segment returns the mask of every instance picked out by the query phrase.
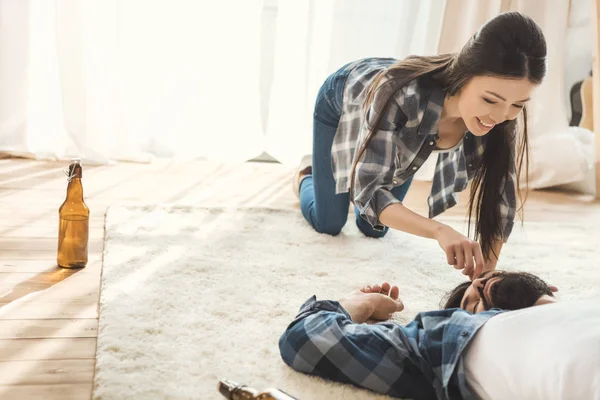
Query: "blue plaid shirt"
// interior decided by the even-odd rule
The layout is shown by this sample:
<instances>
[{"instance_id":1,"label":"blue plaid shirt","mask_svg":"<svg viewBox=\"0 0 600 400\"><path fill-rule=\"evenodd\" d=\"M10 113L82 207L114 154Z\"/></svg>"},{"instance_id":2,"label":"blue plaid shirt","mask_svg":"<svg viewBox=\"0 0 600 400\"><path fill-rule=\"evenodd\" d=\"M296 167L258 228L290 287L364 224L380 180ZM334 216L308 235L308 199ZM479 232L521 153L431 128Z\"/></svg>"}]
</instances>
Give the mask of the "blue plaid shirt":
<instances>
[{"instance_id":1,"label":"blue plaid shirt","mask_svg":"<svg viewBox=\"0 0 600 400\"><path fill-rule=\"evenodd\" d=\"M384 226L379 220L380 211L392 204L401 202L390 192L392 188L401 185L419 170L435 149L439 138L438 127L446 93L430 79L415 80L402 87L397 87L396 81L384 78L365 118L362 107L365 99L367 86L381 72L398 61L391 58L366 58L351 63L345 68L348 72L344 88L342 113L332 146L332 169L336 184L336 193L349 193L352 167L359 145L363 142L369 127L375 125L372 116L383 113L377 130L356 166L353 199L362 217L376 230L383 230ZM428 197L429 217L433 218L457 204L459 192L464 191L475 175L482 161L486 139L466 132L462 144L452 151L438 154L431 191ZM516 188L516 168L512 161L508 177L498 188L497 200L500 208L503 241L507 242L513 228L517 205Z\"/></svg>"},{"instance_id":2,"label":"blue plaid shirt","mask_svg":"<svg viewBox=\"0 0 600 400\"><path fill-rule=\"evenodd\" d=\"M467 387L461 355L479 328L491 318L502 311L497 309L475 314L459 309L440 310L420 313L406 326L393 322L385 322L374 324L355 324L345 309L336 301L318 301L314 295L303 304L296 318L288 327L279 340L280 353L285 363L297 371L344 383L351 384L380 393L396 397L416 399L472 399L477 398Z\"/></svg>"}]
</instances>

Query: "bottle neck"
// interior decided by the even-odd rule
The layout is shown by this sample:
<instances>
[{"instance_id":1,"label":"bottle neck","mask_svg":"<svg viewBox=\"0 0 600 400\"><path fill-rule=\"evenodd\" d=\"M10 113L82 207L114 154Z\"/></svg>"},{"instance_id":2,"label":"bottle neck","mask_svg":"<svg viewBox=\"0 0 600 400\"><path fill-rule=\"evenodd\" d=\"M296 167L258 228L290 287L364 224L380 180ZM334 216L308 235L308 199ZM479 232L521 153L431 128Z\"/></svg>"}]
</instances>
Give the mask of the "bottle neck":
<instances>
[{"instance_id":1,"label":"bottle neck","mask_svg":"<svg viewBox=\"0 0 600 400\"><path fill-rule=\"evenodd\" d=\"M83 201L83 188L81 178L74 177L68 184L66 201Z\"/></svg>"}]
</instances>

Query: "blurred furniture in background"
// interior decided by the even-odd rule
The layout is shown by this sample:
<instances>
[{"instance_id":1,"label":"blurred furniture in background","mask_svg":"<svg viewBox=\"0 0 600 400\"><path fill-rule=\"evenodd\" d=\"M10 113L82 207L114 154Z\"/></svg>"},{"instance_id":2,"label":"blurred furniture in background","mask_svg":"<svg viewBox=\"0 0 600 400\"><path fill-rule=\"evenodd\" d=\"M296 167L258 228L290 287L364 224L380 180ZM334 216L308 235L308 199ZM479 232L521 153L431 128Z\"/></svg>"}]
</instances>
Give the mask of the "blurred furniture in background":
<instances>
[{"instance_id":1,"label":"blurred furniture in background","mask_svg":"<svg viewBox=\"0 0 600 400\"><path fill-rule=\"evenodd\" d=\"M593 71L592 75L593 79L593 103L595 106L593 109L593 125L595 136L595 144L596 161L595 165L596 177L596 198L600 200L600 0L592 0L592 14L593 27L592 34L594 42L593 47Z\"/></svg>"}]
</instances>

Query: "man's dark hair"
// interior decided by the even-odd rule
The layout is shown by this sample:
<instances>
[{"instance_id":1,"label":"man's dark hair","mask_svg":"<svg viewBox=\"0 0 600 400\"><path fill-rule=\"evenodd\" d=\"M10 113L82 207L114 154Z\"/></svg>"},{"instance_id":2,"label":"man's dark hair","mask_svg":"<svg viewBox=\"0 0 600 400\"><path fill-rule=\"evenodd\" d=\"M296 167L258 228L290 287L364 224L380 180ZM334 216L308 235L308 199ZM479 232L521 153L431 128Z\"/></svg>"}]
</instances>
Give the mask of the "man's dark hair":
<instances>
[{"instance_id":1,"label":"man's dark hair","mask_svg":"<svg viewBox=\"0 0 600 400\"><path fill-rule=\"evenodd\" d=\"M502 279L492 287L491 296L492 304L488 305L489 308L497 308L507 310L515 310L533 306L542 295L547 295L554 296L547 283L540 278L532 274L524 272L508 272L502 271L490 274L489 278L494 277L502 277ZM467 281L460 284L445 296L442 302L445 302L442 309L459 308L463 297L471 282Z\"/></svg>"},{"instance_id":2,"label":"man's dark hair","mask_svg":"<svg viewBox=\"0 0 600 400\"><path fill-rule=\"evenodd\" d=\"M462 283L457 286L442 299L443 303L445 299L445 302L441 307L444 309L456 308L460 308L461 301L467 289L471 284L470 280Z\"/></svg>"}]
</instances>

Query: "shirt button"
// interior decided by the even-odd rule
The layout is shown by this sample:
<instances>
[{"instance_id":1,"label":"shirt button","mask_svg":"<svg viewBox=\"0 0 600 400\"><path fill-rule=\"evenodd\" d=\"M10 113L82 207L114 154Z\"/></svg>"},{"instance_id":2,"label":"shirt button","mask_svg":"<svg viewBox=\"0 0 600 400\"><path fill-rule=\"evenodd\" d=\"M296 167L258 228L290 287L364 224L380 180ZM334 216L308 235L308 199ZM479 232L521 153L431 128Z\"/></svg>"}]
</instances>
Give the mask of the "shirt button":
<instances>
[{"instance_id":1,"label":"shirt button","mask_svg":"<svg viewBox=\"0 0 600 400\"><path fill-rule=\"evenodd\" d=\"M461 334L461 336L465 337L468 336L469 333L467 331L463 331Z\"/></svg>"},{"instance_id":2,"label":"shirt button","mask_svg":"<svg viewBox=\"0 0 600 400\"><path fill-rule=\"evenodd\" d=\"M396 185L398 184L398 181L397 180L393 180L393 184Z\"/></svg>"},{"instance_id":3,"label":"shirt button","mask_svg":"<svg viewBox=\"0 0 600 400\"><path fill-rule=\"evenodd\" d=\"M412 169L412 170L416 170L419 168L417 166L413 166Z\"/></svg>"},{"instance_id":4,"label":"shirt button","mask_svg":"<svg viewBox=\"0 0 600 400\"><path fill-rule=\"evenodd\" d=\"M472 164L468 164L469 167L472 167Z\"/></svg>"},{"instance_id":5,"label":"shirt button","mask_svg":"<svg viewBox=\"0 0 600 400\"><path fill-rule=\"evenodd\" d=\"M430 145L434 145L434 141L430 141L429 144Z\"/></svg>"}]
</instances>

